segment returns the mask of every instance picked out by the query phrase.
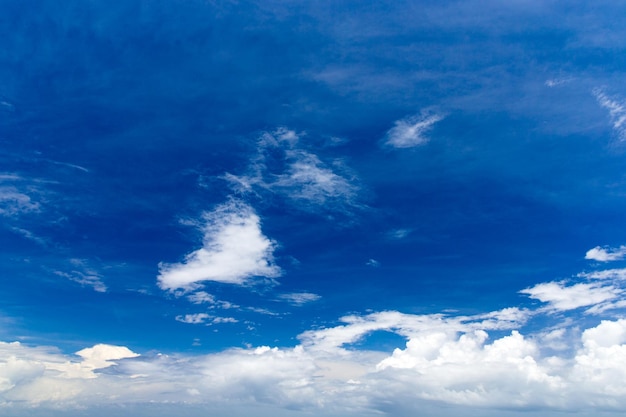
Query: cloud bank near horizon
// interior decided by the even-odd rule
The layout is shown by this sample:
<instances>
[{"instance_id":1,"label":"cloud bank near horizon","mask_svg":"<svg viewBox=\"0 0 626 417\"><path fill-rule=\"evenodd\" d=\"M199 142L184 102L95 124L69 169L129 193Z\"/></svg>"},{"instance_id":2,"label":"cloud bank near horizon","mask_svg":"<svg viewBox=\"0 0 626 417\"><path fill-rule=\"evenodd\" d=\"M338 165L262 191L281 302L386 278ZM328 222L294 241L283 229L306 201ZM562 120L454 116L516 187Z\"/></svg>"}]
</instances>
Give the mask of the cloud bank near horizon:
<instances>
[{"instance_id":1,"label":"cloud bank near horizon","mask_svg":"<svg viewBox=\"0 0 626 417\"><path fill-rule=\"evenodd\" d=\"M341 317L337 326L307 330L298 336L299 343L292 347L261 346L229 349L219 352L194 356L183 354L137 354L127 347L100 344L77 352L75 358L51 347L32 347L17 342L0 344L0 394L5 408L21 412L27 407L63 410L70 413L78 407L159 402L191 405L240 403L244 405L264 405L281 412L287 410L313 412L319 415L358 415L381 412L397 416L410 415L421 408L447 404L438 415L455 415L460 409L525 411L539 407L550 412L575 412L592 406L617 413L626 406L626 390L621 383L626 376L626 320L623 316L625 273L621 268L580 273L568 282L541 283L520 292L542 303L530 308L511 307L476 315L429 314L423 315L386 311ZM407 343L390 351L359 349L357 344L375 332L392 332L404 338ZM212 324L221 320L236 321L202 313L176 317L180 321L191 324ZM314 301L315 294L295 293L284 297L296 303ZM566 320L557 313L566 310L580 315L581 321ZM582 318L597 317L587 326L581 328ZM207 294L195 293L205 296L197 302L216 301Z\"/></svg>"}]
</instances>

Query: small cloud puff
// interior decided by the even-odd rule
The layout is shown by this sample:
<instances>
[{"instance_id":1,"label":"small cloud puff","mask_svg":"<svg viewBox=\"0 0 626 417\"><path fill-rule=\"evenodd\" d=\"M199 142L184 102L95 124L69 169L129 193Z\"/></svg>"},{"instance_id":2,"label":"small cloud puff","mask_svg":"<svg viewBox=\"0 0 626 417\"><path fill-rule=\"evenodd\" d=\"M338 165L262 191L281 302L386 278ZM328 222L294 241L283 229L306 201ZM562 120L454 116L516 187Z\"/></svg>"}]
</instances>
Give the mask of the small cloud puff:
<instances>
[{"instance_id":1,"label":"small cloud puff","mask_svg":"<svg viewBox=\"0 0 626 417\"><path fill-rule=\"evenodd\" d=\"M160 263L159 268L158 284L162 289L171 290L181 289L190 290L198 287L203 280L242 285L254 277L274 278L281 274L280 268L274 264L273 254L276 244L262 234L259 217L250 206L240 201L232 200L227 203L204 215L204 238L202 247L186 255L183 262L172 264Z\"/></svg>"},{"instance_id":2,"label":"small cloud puff","mask_svg":"<svg viewBox=\"0 0 626 417\"><path fill-rule=\"evenodd\" d=\"M385 137L385 144L397 148L408 148L422 145L430 141L424 134L431 129L434 124L444 119L444 116L440 114L431 114L423 112L419 115L410 116L395 122L395 126L388 131Z\"/></svg>"},{"instance_id":3,"label":"small cloud puff","mask_svg":"<svg viewBox=\"0 0 626 417\"><path fill-rule=\"evenodd\" d=\"M604 247L597 246L593 248L586 252L585 259L598 261L601 262L606 262L622 260L626 255L626 246L623 245L618 248L612 248Z\"/></svg>"}]
</instances>

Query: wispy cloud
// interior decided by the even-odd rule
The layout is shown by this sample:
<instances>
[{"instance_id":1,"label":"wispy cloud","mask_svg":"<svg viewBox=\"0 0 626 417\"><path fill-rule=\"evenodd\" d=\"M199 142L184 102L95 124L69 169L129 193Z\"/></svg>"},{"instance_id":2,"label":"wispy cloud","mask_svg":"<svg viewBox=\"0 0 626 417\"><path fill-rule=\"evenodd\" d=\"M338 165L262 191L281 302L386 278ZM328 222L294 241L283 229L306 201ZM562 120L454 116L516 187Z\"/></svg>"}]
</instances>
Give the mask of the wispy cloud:
<instances>
[{"instance_id":1,"label":"wispy cloud","mask_svg":"<svg viewBox=\"0 0 626 417\"><path fill-rule=\"evenodd\" d=\"M565 78L555 78L546 80L544 84L548 87L552 88L555 87L562 85L567 84L573 81L575 79L571 77L567 77Z\"/></svg>"},{"instance_id":2,"label":"wispy cloud","mask_svg":"<svg viewBox=\"0 0 626 417\"><path fill-rule=\"evenodd\" d=\"M12 186L0 186L0 216L11 217L17 216L25 213L36 212L40 211L40 206L38 202L34 201L30 196Z\"/></svg>"},{"instance_id":3,"label":"wispy cloud","mask_svg":"<svg viewBox=\"0 0 626 417\"><path fill-rule=\"evenodd\" d=\"M432 114L428 112L422 112L422 114L410 116L395 122L395 126L390 129L387 133L384 140L385 144L397 148L406 148L415 147L427 143L430 139L424 135L432 128L434 124L444 119L444 116L440 114Z\"/></svg>"},{"instance_id":4,"label":"wispy cloud","mask_svg":"<svg viewBox=\"0 0 626 417\"><path fill-rule=\"evenodd\" d=\"M206 313L197 313L193 314L179 315L175 317L175 320L183 323L190 324L208 324L206 325L225 323L236 323L239 321L232 317L220 317L212 316Z\"/></svg>"},{"instance_id":5,"label":"wispy cloud","mask_svg":"<svg viewBox=\"0 0 626 417\"><path fill-rule=\"evenodd\" d=\"M108 287L103 283L101 274L90 266L87 260L79 259L70 259L69 263L70 265L69 270L58 270L53 272L58 276L63 277L75 282L83 286L91 287L98 292L106 292Z\"/></svg>"},{"instance_id":6,"label":"wispy cloud","mask_svg":"<svg viewBox=\"0 0 626 417\"><path fill-rule=\"evenodd\" d=\"M613 128L616 132L622 141L626 140L626 103L618 101L615 99L608 96L602 89L596 88L592 91L600 105L609 111L609 115Z\"/></svg>"},{"instance_id":7,"label":"wispy cloud","mask_svg":"<svg viewBox=\"0 0 626 417\"><path fill-rule=\"evenodd\" d=\"M191 302L195 304L209 304L210 308L215 308L228 309L239 308L239 306L230 302L216 299L215 296L211 295L204 291L198 291L191 294L187 295L187 299Z\"/></svg>"},{"instance_id":8,"label":"wispy cloud","mask_svg":"<svg viewBox=\"0 0 626 417\"><path fill-rule=\"evenodd\" d=\"M228 173L223 178L228 181L236 193L245 194L255 194L269 192L280 196L301 209L309 211L347 211L358 206L357 199L359 189L355 175L346 173L350 171L339 158L325 163L318 155L301 147L299 143L301 135L284 127L271 132L264 133L258 141L257 153L252 159L246 173L239 175Z\"/></svg>"},{"instance_id":9,"label":"wispy cloud","mask_svg":"<svg viewBox=\"0 0 626 417\"><path fill-rule=\"evenodd\" d=\"M172 290L180 289L189 290L196 288L204 281L213 281L240 285L255 277L275 278L281 274L280 268L274 264L273 254L276 244L262 233L260 218L251 207L241 201L231 200L204 215L202 228L204 235L202 247L186 255L183 262L171 264L160 263L158 281L161 289Z\"/></svg>"},{"instance_id":10,"label":"wispy cloud","mask_svg":"<svg viewBox=\"0 0 626 417\"><path fill-rule=\"evenodd\" d=\"M626 246L623 245L618 248L614 248L604 247L597 246L593 248L586 252L585 259L598 261L601 262L606 262L622 260L626 255Z\"/></svg>"},{"instance_id":11,"label":"wispy cloud","mask_svg":"<svg viewBox=\"0 0 626 417\"><path fill-rule=\"evenodd\" d=\"M319 300L322 297L314 293L304 292L299 292L297 293L292 293L282 294L278 296L279 299L287 302L293 305L300 306L312 302Z\"/></svg>"}]
</instances>

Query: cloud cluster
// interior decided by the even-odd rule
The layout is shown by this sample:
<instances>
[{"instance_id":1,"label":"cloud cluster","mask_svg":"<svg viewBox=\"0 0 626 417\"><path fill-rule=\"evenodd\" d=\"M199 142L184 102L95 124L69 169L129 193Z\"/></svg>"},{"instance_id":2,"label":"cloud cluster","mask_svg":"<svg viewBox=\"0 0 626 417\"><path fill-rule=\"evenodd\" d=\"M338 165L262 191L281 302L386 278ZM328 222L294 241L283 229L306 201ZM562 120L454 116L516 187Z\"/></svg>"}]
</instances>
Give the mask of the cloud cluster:
<instances>
[{"instance_id":1,"label":"cloud cluster","mask_svg":"<svg viewBox=\"0 0 626 417\"><path fill-rule=\"evenodd\" d=\"M241 201L232 200L205 214L202 227L204 235L202 247L186 255L182 262L173 264L161 263L159 267L158 285L164 290L190 290L198 287L202 281L212 281L235 284L243 284L253 277L275 278L281 274L280 268L274 264L273 255L276 244L262 233L260 218L250 206Z\"/></svg>"},{"instance_id":2,"label":"cloud cluster","mask_svg":"<svg viewBox=\"0 0 626 417\"><path fill-rule=\"evenodd\" d=\"M395 122L395 126L390 129L386 134L385 139L385 144L397 148L408 148L422 145L428 142L429 138L424 134L431 129L435 123L443 120L444 116L440 114L431 114L422 112L422 114L410 116Z\"/></svg>"},{"instance_id":3,"label":"cloud cluster","mask_svg":"<svg viewBox=\"0 0 626 417\"><path fill-rule=\"evenodd\" d=\"M307 331L299 336L300 344L289 348L263 346L225 351L201 356L165 355L140 356L125 347L100 345L77 352L78 358L62 354L51 348L28 347L17 343L0 343L0 408L18 410L21 406L59 409L59 414L70 415L73 408L116 404L167 403L229 406L233 404L267 407L277 413L285 410L313 412L317 415L366 415L370 413L407 416L438 404L445 404L436 415L450 416L482 409L532 410L541 407L545 413L566 411L573 412L586 407L598 407L618 413L626 406L626 389L623 384L626 373L626 319L603 320L566 341L570 347L557 355L545 355L546 347L572 333L564 330L524 334L519 330L533 314L520 309L506 309L474 316L413 315L391 311L343 317L339 326ZM354 349L352 344L379 330L392 331L407 338L406 344L388 353Z\"/></svg>"}]
</instances>

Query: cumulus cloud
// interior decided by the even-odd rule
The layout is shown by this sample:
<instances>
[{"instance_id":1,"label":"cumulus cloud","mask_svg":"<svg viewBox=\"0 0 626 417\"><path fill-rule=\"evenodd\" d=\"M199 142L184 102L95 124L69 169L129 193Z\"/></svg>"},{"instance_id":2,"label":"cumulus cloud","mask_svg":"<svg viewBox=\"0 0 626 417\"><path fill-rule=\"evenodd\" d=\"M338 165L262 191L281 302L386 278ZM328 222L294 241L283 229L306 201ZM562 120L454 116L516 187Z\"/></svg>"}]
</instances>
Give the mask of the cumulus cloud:
<instances>
[{"instance_id":1,"label":"cumulus cloud","mask_svg":"<svg viewBox=\"0 0 626 417\"><path fill-rule=\"evenodd\" d=\"M281 272L280 268L274 264L273 254L276 244L262 233L260 218L249 205L237 200L232 200L218 207L214 211L205 213L202 228L204 235L202 247L186 255L183 262L171 264L161 263L159 269L158 283L162 289L171 290L181 289L186 290L197 288L202 281L213 281L234 284L243 284L253 277L262 277L273 278L279 276Z\"/></svg>"},{"instance_id":2,"label":"cumulus cloud","mask_svg":"<svg viewBox=\"0 0 626 417\"><path fill-rule=\"evenodd\" d=\"M279 294L278 298L287 302L293 305L300 306L318 300L322 297L314 293L304 292L295 293Z\"/></svg>"},{"instance_id":3,"label":"cumulus cloud","mask_svg":"<svg viewBox=\"0 0 626 417\"><path fill-rule=\"evenodd\" d=\"M618 248L614 248L604 247L597 246L593 248L586 252L585 259L598 261L601 262L606 262L622 260L626 257L626 246L623 245Z\"/></svg>"},{"instance_id":4,"label":"cumulus cloud","mask_svg":"<svg viewBox=\"0 0 626 417\"><path fill-rule=\"evenodd\" d=\"M422 145L428 142L429 138L425 136L425 133L432 129L433 125L439 121L443 120L444 116L440 114L431 114L423 111L420 115L410 116L395 122L395 126L390 129L386 134L385 139L385 144L389 145L395 148L408 148Z\"/></svg>"},{"instance_id":5,"label":"cumulus cloud","mask_svg":"<svg viewBox=\"0 0 626 417\"><path fill-rule=\"evenodd\" d=\"M608 96L602 89L597 88L593 90L593 93L600 105L609 111L609 115L613 128L621 140L626 140L626 104Z\"/></svg>"}]
</instances>

